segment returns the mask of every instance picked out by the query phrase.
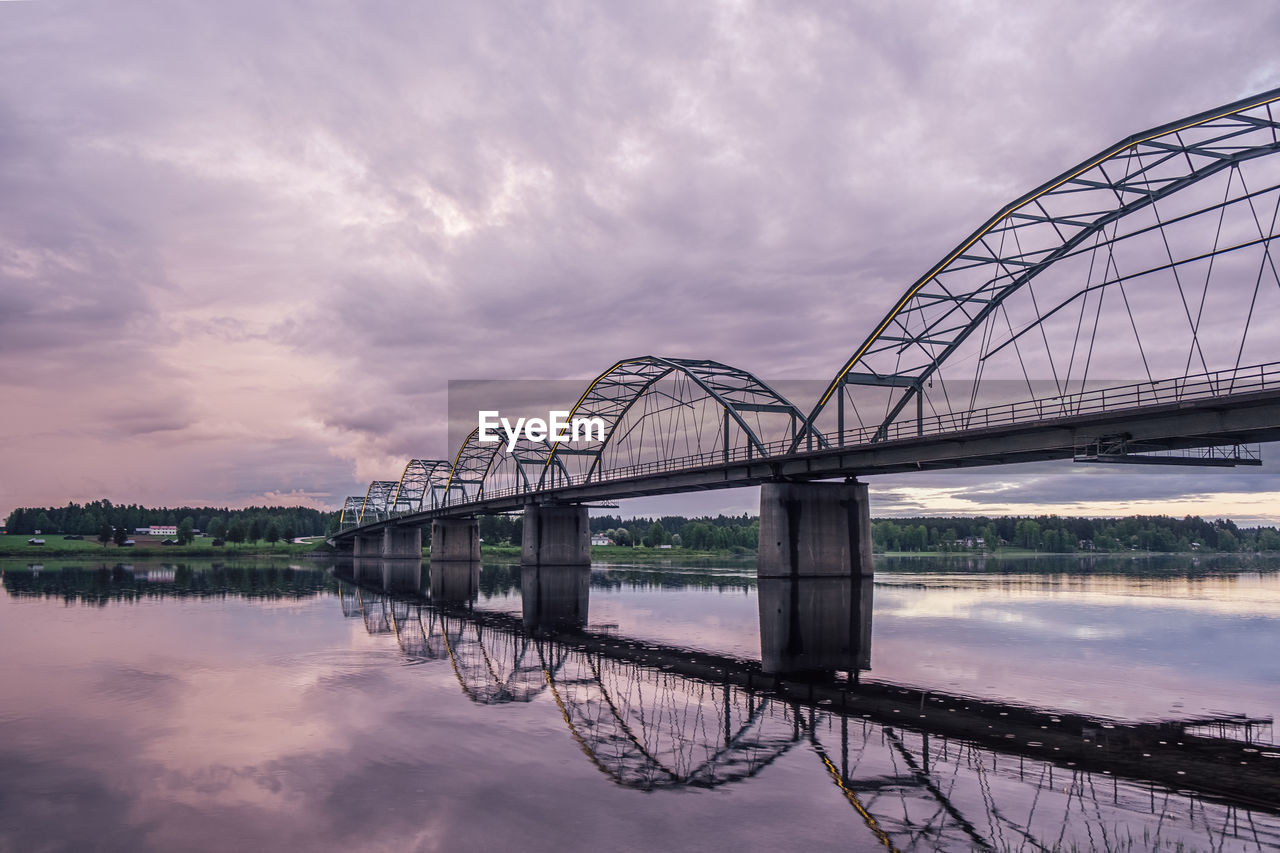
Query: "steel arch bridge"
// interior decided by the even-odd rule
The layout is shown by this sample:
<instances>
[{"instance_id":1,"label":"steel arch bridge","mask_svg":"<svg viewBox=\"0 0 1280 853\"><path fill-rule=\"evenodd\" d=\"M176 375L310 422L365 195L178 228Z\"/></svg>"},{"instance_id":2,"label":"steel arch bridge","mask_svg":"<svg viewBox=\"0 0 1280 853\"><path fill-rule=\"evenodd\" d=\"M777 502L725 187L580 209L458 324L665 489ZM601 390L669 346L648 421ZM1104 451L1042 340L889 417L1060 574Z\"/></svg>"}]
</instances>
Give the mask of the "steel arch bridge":
<instances>
[{"instance_id":1,"label":"steel arch bridge","mask_svg":"<svg viewBox=\"0 0 1280 853\"><path fill-rule=\"evenodd\" d=\"M1059 458L1114 461L1178 461L1158 453L1197 449L1196 460L1218 464L1258 461L1245 444L1280 438L1280 340L1267 325L1280 310L1280 261L1272 247L1280 220L1280 156L1280 95L1277 89L1130 136L1004 206L912 284L865 335L813 404L803 410L750 372L718 362L648 355L620 360L589 383L570 412L602 422L605 436L571 445L522 440L511 448L481 441L478 429L468 436L451 461L412 460L398 481L373 481L364 495L346 498L337 539L380 527L520 508L529 502L573 502L797 480Z\"/></svg>"}]
</instances>

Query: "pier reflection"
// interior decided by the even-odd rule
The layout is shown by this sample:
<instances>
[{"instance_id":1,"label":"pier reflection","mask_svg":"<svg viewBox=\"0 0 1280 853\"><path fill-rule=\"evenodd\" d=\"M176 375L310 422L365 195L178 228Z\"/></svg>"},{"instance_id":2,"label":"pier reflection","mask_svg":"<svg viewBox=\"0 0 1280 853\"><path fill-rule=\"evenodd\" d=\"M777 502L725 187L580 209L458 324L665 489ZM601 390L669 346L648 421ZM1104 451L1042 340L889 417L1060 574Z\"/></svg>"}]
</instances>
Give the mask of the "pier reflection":
<instances>
[{"instance_id":1,"label":"pier reflection","mask_svg":"<svg viewBox=\"0 0 1280 853\"><path fill-rule=\"evenodd\" d=\"M521 567L521 592L524 629L535 632L582 629L587 625L590 592L591 568L583 566L562 566L545 565Z\"/></svg>"},{"instance_id":2,"label":"pier reflection","mask_svg":"<svg viewBox=\"0 0 1280 853\"><path fill-rule=\"evenodd\" d=\"M430 565L429 576L429 584L430 594L433 601L444 603L469 604L475 601L479 593L479 588L481 569L479 561L456 561L452 562L435 562Z\"/></svg>"},{"instance_id":3,"label":"pier reflection","mask_svg":"<svg viewBox=\"0 0 1280 853\"><path fill-rule=\"evenodd\" d=\"M760 584L762 662L708 654L585 629L590 580L577 573L520 575L521 592L528 596L520 616L473 609L469 600L439 601L431 594L408 595L339 574L344 614L353 615L349 602L358 601L371 634L387 626L408 659L451 666L466 697L489 706L548 697L586 759L615 784L639 790L717 787L751 780L785 755L807 753L864 825L868 840L895 850L976 849L1153 849L1194 839L1215 849L1256 849L1280 846L1280 769L1259 755L1274 748L1215 736L1204 719L1130 725L848 678L869 664L871 592L862 585Z\"/></svg>"},{"instance_id":4,"label":"pier reflection","mask_svg":"<svg viewBox=\"0 0 1280 853\"><path fill-rule=\"evenodd\" d=\"M768 673L824 673L842 671L854 674L870 668L873 589L873 580L870 576L861 578L817 577L791 579L761 578L757 584L760 617L761 657L763 670Z\"/></svg>"}]
</instances>

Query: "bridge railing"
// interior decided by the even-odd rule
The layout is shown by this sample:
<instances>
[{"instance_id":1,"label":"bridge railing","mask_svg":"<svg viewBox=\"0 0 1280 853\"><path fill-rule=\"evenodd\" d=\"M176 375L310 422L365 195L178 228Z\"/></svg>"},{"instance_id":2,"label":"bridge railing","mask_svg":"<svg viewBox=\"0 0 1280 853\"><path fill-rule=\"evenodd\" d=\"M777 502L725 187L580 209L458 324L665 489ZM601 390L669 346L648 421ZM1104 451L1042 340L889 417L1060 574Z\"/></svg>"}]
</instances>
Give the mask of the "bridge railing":
<instances>
[{"instance_id":1,"label":"bridge railing","mask_svg":"<svg viewBox=\"0 0 1280 853\"><path fill-rule=\"evenodd\" d=\"M934 414L920 419L901 420L885 427L871 426L846 429L842 435L826 435L829 442L845 449L882 443L1021 424L1044 423L1066 418L1228 396L1280 388L1280 362L1170 379L1142 382L990 406L963 412ZM572 484L621 481L786 456L801 456L830 450L802 450L793 454L791 441L786 439L757 446L746 446L603 469L589 480ZM494 490L484 489L477 501L453 504L458 506L543 491L527 485ZM451 505L442 500L440 506Z\"/></svg>"},{"instance_id":2,"label":"bridge railing","mask_svg":"<svg viewBox=\"0 0 1280 853\"><path fill-rule=\"evenodd\" d=\"M843 436L833 436L841 446L853 446L874 442L878 433L881 441L899 440L979 429L1050 421L1058 419L1254 392L1280 387L1280 363L1269 363L1176 378L1128 384L990 406L963 412L943 413L927 416L919 421L913 419L897 421L886 428L865 427L846 430Z\"/></svg>"}]
</instances>

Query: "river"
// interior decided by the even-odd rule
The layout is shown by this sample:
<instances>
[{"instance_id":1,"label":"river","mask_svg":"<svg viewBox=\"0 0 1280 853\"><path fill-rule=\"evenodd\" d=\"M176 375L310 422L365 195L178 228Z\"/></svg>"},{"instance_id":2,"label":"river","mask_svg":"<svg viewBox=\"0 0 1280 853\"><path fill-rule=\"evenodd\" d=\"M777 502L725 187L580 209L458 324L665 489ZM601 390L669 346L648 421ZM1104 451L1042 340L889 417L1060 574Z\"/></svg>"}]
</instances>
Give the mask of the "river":
<instances>
[{"instance_id":1,"label":"river","mask_svg":"<svg viewBox=\"0 0 1280 853\"><path fill-rule=\"evenodd\" d=\"M501 563L445 568L393 561L284 564L0 562L0 850L735 850L1280 850L1280 750L1273 727L1280 705L1280 574L1276 562L1254 558L1052 558L981 561L878 558L874 583L805 589L761 587L751 564L599 566L557 574Z\"/></svg>"}]
</instances>

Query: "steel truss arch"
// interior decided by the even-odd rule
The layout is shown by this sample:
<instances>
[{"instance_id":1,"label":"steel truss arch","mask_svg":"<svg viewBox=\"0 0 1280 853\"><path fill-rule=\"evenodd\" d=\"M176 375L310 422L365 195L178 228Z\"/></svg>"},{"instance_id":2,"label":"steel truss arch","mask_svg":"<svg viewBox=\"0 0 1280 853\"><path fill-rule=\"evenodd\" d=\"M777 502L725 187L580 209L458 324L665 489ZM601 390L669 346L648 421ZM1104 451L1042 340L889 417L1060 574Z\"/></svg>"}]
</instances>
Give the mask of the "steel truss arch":
<instances>
[{"instance_id":1,"label":"steel truss arch","mask_svg":"<svg viewBox=\"0 0 1280 853\"><path fill-rule=\"evenodd\" d=\"M412 459L407 463L390 502L389 509L390 514L396 515L434 509L441 505L450 469L450 462L439 460Z\"/></svg>"},{"instance_id":2,"label":"steel truss arch","mask_svg":"<svg viewBox=\"0 0 1280 853\"><path fill-rule=\"evenodd\" d=\"M511 452L507 452L504 441L480 442L478 427L469 433L458 450L443 487L439 505L454 505L506 493L530 493L538 490L551 448L548 444L521 438ZM557 462L555 467L563 469L563 465Z\"/></svg>"},{"instance_id":3,"label":"steel truss arch","mask_svg":"<svg viewBox=\"0 0 1280 853\"><path fill-rule=\"evenodd\" d=\"M542 441L532 441L522 436L509 452L505 444L498 444L484 476L483 494L488 497L513 494L530 494L541 489L546 471L549 465L561 475L559 482L567 482L568 473L562 460L549 458L551 445Z\"/></svg>"},{"instance_id":4,"label":"steel truss arch","mask_svg":"<svg viewBox=\"0 0 1280 853\"><path fill-rule=\"evenodd\" d=\"M359 512L358 521L360 525L386 520L389 516L389 503L398 485L399 481L372 481L369 486Z\"/></svg>"},{"instance_id":5,"label":"steel truss arch","mask_svg":"<svg viewBox=\"0 0 1280 853\"><path fill-rule=\"evenodd\" d=\"M751 458L766 457L781 450L804 434L806 419L797 407L773 388L750 373L716 361L643 356L620 360L593 380L570 411L569 418L599 418L604 424L604 439L591 441L577 447L556 443L548 455L542 488L589 481L604 474L602 460L605 450L620 437L619 426L641 400L662 380L676 375L685 378L723 410L723 423L720 429L722 444L719 450L726 461L735 451ZM780 442L771 434L762 435L759 415L779 415L788 420L785 437ZM576 457L587 460L562 482L559 478L571 464L553 468L552 462L564 463L565 457ZM731 424L739 430L744 443L742 448L731 447ZM750 423L749 415L757 415L756 425Z\"/></svg>"},{"instance_id":6,"label":"steel truss arch","mask_svg":"<svg viewBox=\"0 0 1280 853\"><path fill-rule=\"evenodd\" d=\"M478 428L471 431L463 441L455 456L446 485L444 499L446 504L464 503L479 500L483 491L484 479L500 446L497 442L490 446L482 445L478 440Z\"/></svg>"},{"instance_id":7,"label":"steel truss arch","mask_svg":"<svg viewBox=\"0 0 1280 853\"><path fill-rule=\"evenodd\" d=\"M356 495L346 497L344 503L342 512L339 521L339 530L345 530L358 525L361 510L364 504L365 496Z\"/></svg>"},{"instance_id":8,"label":"steel truss arch","mask_svg":"<svg viewBox=\"0 0 1280 853\"><path fill-rule=\"evenodd\" d=\"M811 435L828 404L837 403L839 443L843 442L846 388L875 386L888 402L867 426L867 440L883 440L911 401L916 401L916 423L922 423L925 389L946 362L976 331L986 335L1011 296L1025 288L1056 263L1081 256L1103 244L1112 252L1117 241L1149 232L1164 240L1167 261L1145 269L1140 275L1172 270L1209 259L1249 246L1263 253L1259 277L1270 283L1278 262L1269 254L1277 223L1268 206L1259 215L1254 200L1280 187L1279 180L1264 190L1241 181L1236 197L1203 205L1191 214L1162 219L1157 203L1226 170L1227 188L1244 163L1280 151L1280 89L1276 89L1131 136L1020 197L996 213L909 288L834 376L806 421ZM1258 231L1223 249L1216 239L1211 252L1175 259L1166 230L1183 220L1247 202ZM1118 284L1128 310L1123 284L1137 277L1107 268L1100 283L1092 283L1093 266L1081 289L1043 309L1035 303L1030 322L1017 331L1009 322L1009 336L996 348L1008 346L1081 297L1081 315L1090 293ZM1155 221L1118 236L1120 221L1139 212ZM1196 310L1182 293L1189 323ZM1200 320L1196 315L1191 330L1193 348ZM800 449L802 436L796 436L791 449ZM979 362L998 351L984 352ZM1271 218L1271 234L1263 226ZM1199 311L1206 310L1202 294Z\"/></svg>"}]
</instances>

